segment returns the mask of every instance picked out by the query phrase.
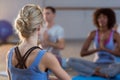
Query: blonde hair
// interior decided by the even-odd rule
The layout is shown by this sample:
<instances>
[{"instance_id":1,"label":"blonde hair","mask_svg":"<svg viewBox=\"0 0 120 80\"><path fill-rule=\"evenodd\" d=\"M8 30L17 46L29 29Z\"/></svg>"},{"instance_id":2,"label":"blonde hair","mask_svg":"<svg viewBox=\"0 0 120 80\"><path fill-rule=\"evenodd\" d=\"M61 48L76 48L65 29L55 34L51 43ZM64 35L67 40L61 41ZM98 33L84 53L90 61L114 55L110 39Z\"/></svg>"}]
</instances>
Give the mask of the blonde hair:
<instances>
[{"instance_id":1,"label":"blonde hair","mask_svg":"<svg viewBox=\"0 0 120 80\"><path fill-rule=\"evenodd\" d=\"M20 11L17 18L16 17L15 24L15 28L20 35L21 33L21 36L25 38L29 38L34 31L41 25L43 25L43 16L41 8L37 5L32 4L28 4L24 6Z\"/></svg>"}]
</instances>

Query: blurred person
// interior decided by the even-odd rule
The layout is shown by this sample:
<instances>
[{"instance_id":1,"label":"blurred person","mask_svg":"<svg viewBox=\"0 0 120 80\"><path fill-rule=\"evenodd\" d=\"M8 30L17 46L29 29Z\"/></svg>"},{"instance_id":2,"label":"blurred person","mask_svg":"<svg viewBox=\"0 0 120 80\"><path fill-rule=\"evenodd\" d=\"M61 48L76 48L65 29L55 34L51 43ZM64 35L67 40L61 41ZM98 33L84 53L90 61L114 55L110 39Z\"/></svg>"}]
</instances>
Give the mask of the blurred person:
<instances>
[{"instance_id":1,"label":"blurred person","mask_svg":"<svg viewBox=\"0 0 120 80\"><path fill-rule=\"evenodd\" d=\"M65 44L64 41L64 29L59 25L55 23L55 21L56 11L54 7L48 6L44 8L43 10L43 14L45 22L45 24L43 28L41 29L40 34L41 32L40 36L40 40L41 46L42 46L44 50L45 48L48 52L52 52L57 58L61 65L62 59L61 55L60 50L64 49Z\"/></svg>"},{"instance_id":2,"label":"blurred person","mask_svg":"<svg viewBox=\"0 0 120 80\"><path fill-rule=\"evenodd\" d=\"M96 26L97 30L95 30L91 31L89 35L84 43L80 53L81 57L88 56L95 53L96 56L94 62L89 61L81 59L71 58L69 58L68 62L67 62L69 66L75 70L80 74L78 75L85 76L99 76L109 78L116 76L118 74L120 74L120 62L116 59L120 58L120 38L119 33L115 31L112 29L116 23L116 19L115 14L113 10L109 8L99 8L101 9L97 9L94 13L94 23ZM90 45L93 41L95 48L91 49L89 49Z\"/></svg>"},{"instance_id":3,"label":"blurred person","mask_svg":"<svg viewBox=\"0 0 120 80\"><path fill-rule=\"evenodd\" d=\"M49 69L61 80L71 80L69 76L61 67L59 63L55 57L54 55L49 52L47 52L39 47L38 46L38 41L39 33L43 23L43 15L41 9L38 5L31 4L27 4L21 9L15 22L15 29L18 33L21 43L18 45L10 49L9 53L8 51L7 62L7 70L9 75L9 79L12 80L48 80L47 71L47 69ZM54 78L53 80L55 80Z\"/></svg>"},{"instance_id":4,"label":"blurred person","mask_svg":"<svg viewBox=\"0 0 120 80\"><path fill-rule=\"evenodd\" d=\"M113 30L117 31L120 35L120 25L119 24L115 24L113 28Z\"/></svg>"}]
</instances>

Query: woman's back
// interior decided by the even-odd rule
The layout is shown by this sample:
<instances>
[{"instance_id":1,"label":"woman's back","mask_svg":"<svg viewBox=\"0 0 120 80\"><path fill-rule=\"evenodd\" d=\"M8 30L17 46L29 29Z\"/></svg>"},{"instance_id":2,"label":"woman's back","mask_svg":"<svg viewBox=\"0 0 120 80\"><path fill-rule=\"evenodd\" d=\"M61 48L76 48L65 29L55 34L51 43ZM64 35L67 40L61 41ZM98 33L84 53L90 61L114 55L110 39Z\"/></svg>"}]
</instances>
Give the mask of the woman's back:
<instances>
[{"instance_id":1,"label":"woman's back","mask_svg":"<svg viewBox=\"0 0 120 80\"><path fill-rule=\"evenodd\" d=\"M33 60L32 63L28 63L30 62L28 61L25 62L31 65L27 66L27 68L25 69L23 69L15 67L15 65L16 61L14 60L15 52L14 53L15 48L12 48L9 53L8 58L8 69L11 74L11 76L10 74L11 80L47 80L47 73L40 70L39 68L39 64L43 56L46 52L47 51L41 50L37 53L36 52L36 56ZM30 56L32 56L31 54Z\"/></svg>"}]
</instances>

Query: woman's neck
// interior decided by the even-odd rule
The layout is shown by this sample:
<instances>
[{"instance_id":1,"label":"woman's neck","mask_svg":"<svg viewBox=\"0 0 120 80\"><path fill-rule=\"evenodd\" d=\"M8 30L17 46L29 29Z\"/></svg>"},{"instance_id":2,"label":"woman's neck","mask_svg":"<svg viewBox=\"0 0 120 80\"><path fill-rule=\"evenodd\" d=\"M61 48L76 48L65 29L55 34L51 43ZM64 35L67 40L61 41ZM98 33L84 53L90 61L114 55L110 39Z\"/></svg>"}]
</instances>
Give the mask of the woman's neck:
<instances>
[{"instance_id":1,"label":"woman's neck","mask_svg":"<svg viewBox=\"0 0 120 80\"><path fill-rule=\"evenodd\" d=\"M101 33L102 32L107 32L108 30L109 29L105 26L99 29Z\"/></svg>"},{"instance_id":2,"label":"woman's neck","mask_svg":"<svg viewBox=\"0 0 120 80\"><path fill-rule=\"evenodd\" d=\"M23 38L25 39L22 39L22 43L18 46L25 47L30 47L37 46L38 36L34 35L32 36L31 36L27 39Z\"/></svg>"}]
</instances>

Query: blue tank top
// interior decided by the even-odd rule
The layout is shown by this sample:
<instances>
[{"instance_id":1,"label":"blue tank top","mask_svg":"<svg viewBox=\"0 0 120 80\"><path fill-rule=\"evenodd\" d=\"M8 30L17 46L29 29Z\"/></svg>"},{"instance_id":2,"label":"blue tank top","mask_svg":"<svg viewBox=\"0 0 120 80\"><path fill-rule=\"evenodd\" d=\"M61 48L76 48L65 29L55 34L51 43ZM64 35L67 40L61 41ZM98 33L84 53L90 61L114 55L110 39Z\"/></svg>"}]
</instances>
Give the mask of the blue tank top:
<instances>
[{"instance_id":1,"label":"blue tank top","mask_svg":"<svg viewBox=\"0 0 120 80\"><path fill-rule=\"evenodd\" d=\"M108 52L104 51L99 51L99 53L98 51L96 55L97 59L94 61L97 63L111 63L115 62L115 56ZM114 50L115 48L115 44L113 38L114 31L111 31L109 38L109 40L104 44L107 49ZM95 47L98 48L99 46L98 34L98 30L97 29L96 34L94 40Z\"/></svg>"},{"instance_id":2,"label":"blue tank top","mask_svg":"<svg viewBox=\"0 0 120 80\"><path fill-rule=\"evenodd\" d=\"M8 69L10 73L11 80L48 80L47 76L47 72L43 72L39 70L38 66L43 56L46 52L45 50L42 50L38 52L37 56L34 60L32 64L26 69L21 69L17 68L12 65L12 57L14 49L15 48L12 48L9 53L8 58Z\"/></svg>"}]
</instances>

